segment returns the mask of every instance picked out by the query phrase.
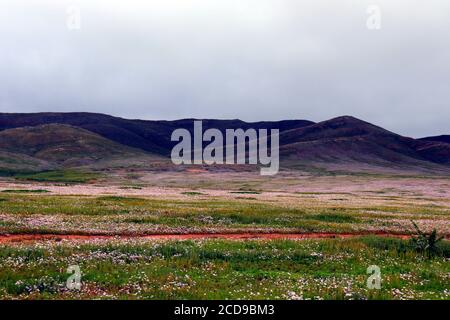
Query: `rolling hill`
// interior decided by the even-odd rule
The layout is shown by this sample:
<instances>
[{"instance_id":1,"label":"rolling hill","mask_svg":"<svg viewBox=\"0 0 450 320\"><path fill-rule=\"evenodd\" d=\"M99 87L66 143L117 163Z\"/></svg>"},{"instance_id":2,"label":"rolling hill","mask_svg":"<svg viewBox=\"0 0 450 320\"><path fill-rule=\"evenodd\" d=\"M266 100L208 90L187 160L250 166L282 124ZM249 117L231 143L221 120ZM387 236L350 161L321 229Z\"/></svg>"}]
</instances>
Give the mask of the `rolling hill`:
<instances>
[{"instance_id":1,"label":"rolling hill","mask_svg":"<svg viewBox=\"0 0 450 320\"><path fill-rule=\"evenodd\" d=\"M424 140L417 143L416 147L416 151L420 154L422 158L432 162L441 164L450 165L450 143L440 142L428 141Z\"/></svg>"},{"instance_id":2,"label":"rolling hill","mask_svg":"<svg viewBox=\"0 0 450 320\"><path fill-rule=\"evenodd\" d=\"M170 139L172 131L178 128L183 128L193 132L193 119L186 119L170 121L156 121L134 120L125 119L102 114L90 113L42 113L16 114L0 113L0 130L30 126L37 126L47 124L65 124L81 128L97 134L107 139L127 146L144 150L150 152L168 156L174 144ZM235 129L240 128L244 129L253 128L257 129L262 128L277 128L283 131L306 126L313 124L313 122L305 120L292 120L268 122L261 122L249 123L239 120L203 120L203 126L205 130L211 128L217 128L223 132L227 129Z\"/></svg>"},{"instance_id":3,"label":"rolling hill","mask_svg":"<svg viewBox=\"0 0 450 320\"><path fill-rule=\"evenodd\" d=\"M93 163L100 160L111 159L116 157L125 158L131 158L144 155L144 151L132 148L116 143L84 129L67 125L57 124L49 124L32 127L27 127L11 129L0 131L0 151L5 155L2 163L30 163L30 168L35 167L51 168L60 167L74 167Z\"/></svg>"},{"instance_id":4,"label":"rolling hill","mask_svg":"<svg viewBox=\"0 0 450 320\"><path fill-rule=\"evenodd\" d=\"M282 158L304 162L328 163L352 166L358 169L358 164L364 166L383 167L388 169L417 168L430 170L442 168L434 164L448 164L450 159L450 145L446 146L441 143L423 141L401 136L369 123L349 116L343 116L302 128L290 130L280 134L281 154ZM441 148L436 148L438 143Z\"/></svg>"},{"instance_id":5,"label":"rolling hill","mask_svg":"<svg viewBox=\"0 0 450 320\"><path fill-rule=\"evenodd\" d=\"M0 114L0 169L34 168L40 170L57 167L75 167L103 163L103 168L108 167L108 160L113 159L125 161L120 165L125 167L135 159L146 159L155 157L170 164L168 156L174 143L170 141L172 131L178 128L183 128L192 132L194 119L161 121L128 120L107 115L91 113L36 113L34 114ZM284 167L305 167L324 168L328 170L363 171L409 171L450 173L450 144L445 141L447 136L418 139L404 137L364 121L348 116L344 116L317 123L305 120L293 120L249 123L239 120L203 120L203 129L216 128L223 132L227 129L276 128L280 129L280 157Z\"/></svg>"},{"instance_id":6,"label":"rolling hill","mask_svg":"<svg viewBox=\"0 0 450 320\"><path fill-rule=\"evenodd\" d=\"M427 137L419 139L420 140L424 141L439 142L449 143L450 145L450 135L439 135L441 136L437 136Z\"/></svg>"},{"instance_id":7,"label":"rolling hill","mask_svg":"<svg viewBox=\"0 0 450 320\"><path fill-rule=\"evenodd\" d=\"M29 172L43 171L52 170L57 168L57 166L47 161L31 157L24 154L13 153L0 150L0 175L6 175L18 173Z\"/></svg>"},{"instance_id":8,"label":"rolling hill","mask_svg":"<svg viewBox=\"0 0 450 320\"><path fill-rule=\"evenodd\" d=\"M280 135L280 140L282 147L282 153L286 155L297 155L301 154L305 159L312 159L321 154L322 159L328 159L332 160L341 159L364 159L365 162L368 157L374 158L379 158L389 161L394 161L401 160L405 157L415 158L420 159L413 146L415 140L410 138L406 138L364 121L348 116L344 116L321 122L304 128L295 129L285 132ZM325 151L322 146L326 145Z\"/></svg>"}]
</instances>

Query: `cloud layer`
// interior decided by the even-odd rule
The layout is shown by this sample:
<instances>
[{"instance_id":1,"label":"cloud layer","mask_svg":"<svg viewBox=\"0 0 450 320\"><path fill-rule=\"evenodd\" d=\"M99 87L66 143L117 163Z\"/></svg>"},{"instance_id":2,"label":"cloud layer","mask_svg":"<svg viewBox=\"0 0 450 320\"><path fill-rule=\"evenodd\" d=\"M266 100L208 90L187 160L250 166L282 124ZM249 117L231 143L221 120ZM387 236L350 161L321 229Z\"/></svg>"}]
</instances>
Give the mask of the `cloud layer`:
<instances>
[{"instance_id":1,"label":"cloud layer","mask_svg":"<svg viewBox=\"0 0 450 320\"><path fill-rule=\"evenodd\" d=\"M311 1L289 0L90 0L71 1L61 0L0 0L0 112L74 111L101 112L130 118L171 119L188 117L207 118L240 118L246 120L306 119L318 121L345 114L354 115L397 132L415 137L447 133L450 116L450 2L445 0L373 0ZM369 30L366 25L369 5L378 5L381 11L381 30ZM67 28L69 6L79 8L81 15L81 30L71 30Z\"/></svg>"}]
</instances>

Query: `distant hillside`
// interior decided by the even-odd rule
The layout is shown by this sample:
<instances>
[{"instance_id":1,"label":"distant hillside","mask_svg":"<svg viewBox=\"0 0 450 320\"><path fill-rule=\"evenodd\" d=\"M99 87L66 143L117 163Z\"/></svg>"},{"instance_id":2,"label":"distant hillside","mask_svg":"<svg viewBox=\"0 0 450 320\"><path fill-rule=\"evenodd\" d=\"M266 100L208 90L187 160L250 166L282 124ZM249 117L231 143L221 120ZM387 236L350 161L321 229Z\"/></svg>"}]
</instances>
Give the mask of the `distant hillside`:
<instances>
[{"instance_id":1,"label":"distant hillside","mask_svg":"<svg viewBox=\"0 0 450 320\"><path fill-rule=\"evenodd\" d=\"M417 151L423 158L433 162L443 164L450 165L450 144L445 142L431 141L421 140L417 140L416 149Z\"/></svg>"},{"instance_id":2,"label":"distant hillside","mask_svg":"<svg viewBox=\"0 0 450 320\"><path fill-rule=\"evenodd\" d=\"M113 166L124 168L132 166L143 168L151 156L158 161L162 159L165 164L160 166L161 170L168 170L172 167L168 156L175 142L169 140L174 129L183 128L192 131L194 119L187 119L171 121L149 121L124 119L101 114L87 113L38 113L34 114L0 114L0 172L3 168L34 167L38 169L57 166L72 167L87 165L97 168L104 169ZM317 123L305 120L293 120L249 123L239 120L203 120L203 129L216 128L223 132L227 129L276 128L280 130L280 156L284 167L343 169L347 171L386 171L403 171L437 172L447 174L450 170L450 144L445 142L445 136L420 139L404 137L348 115Z\"/></svg>"},{"instance_id":3,"label":"distant hillside","mask_svg":"<svg viewBox=\"0 0 450 320\"><path fill-rule=\"evenodd\" d=\"M441 135L439 136L428 137L419 139L417 140L420 141L419 145L417 149L422 156L430 161L450 165L450 135Z\"/></svg>"},{"instance_id":4,"label":"distant hillside","mask_svg":"<svg viewBox=\"0 0 450 320\"><path fill-rule=\"evenodd\" d=\"M168 156L174 144L170 140L172 132L178 128L184 128L192 132L194 119L186 119L171 121L154 121L134 120L124 119L103 114L89 113L46 113L14 114L0 113L0 130L29 126L36 126L46 124L66 124L82 128L95 133L105 138L130 147L137 148L150 152ZM261 122L249 123L239 120L203 120L204 129L216 128L224 132L225 129L250 128L265 128L269 129L273 128L277 128L282 131L298 128L313 124L313 122L305 120L292 120L268 122Z\"/></svg>"},{"instance_id":5,"label":"distant hillside","mask_svg":"<svg viewBox=\"0 0 450 320\"><path fill-rule=\"evenodd\" d=\"M55 169L57 166L44 160L34 158L24 154L19 154L3 151L0 150L0 175L7 175L15 173L26 172L31 172L49 170Z\"/></svg>"},{"instance_id":6,"label":"distant hillside","mask_svg":"<svg viewBox=\"0 0 450 320\"><path fill-rule=\"evenodd\" d=\"M323 162L355 165L359 163L364 166L393 167L417 167L436 168L430 162L441 164L449 164L450 156L450 148L443 147L439 152L433 149L433 143L425 142L401 136L353 117L345 116L318 123L307 127L286 131L280 135L281 148L280 152L283 157L292 160L297 160L313 162Z\"/></svg>"},{"instance_id":7,"label":"distant hillside","mask_svg":"<svg viewBox=\"0 0 450 320\"><path fill-rule=\"evenodd\" d=\"M108 140L98 135L83 129L67 125L55 124L50 124L31 127L27 127L11 129L0 131L0 151L8 153L13 161L17 161L16 157L28 157L29 162L45 163L49 166L56 164L64 166L77 166L115 157L128 158L144 154L143 151L131 148Z\"/></svg>"},{"instance_id":8,"label":"distant hillside","mask_svg":"<svg viewBox=\"0 0 450 320\"><path fill-rule=\"evenodd\" d=\"M427 137L419 139L420 140L424 141L441 142L449 143L450 145L450 135L439 135L441 136L437 136Z\"/></svg>"}]
</instances>

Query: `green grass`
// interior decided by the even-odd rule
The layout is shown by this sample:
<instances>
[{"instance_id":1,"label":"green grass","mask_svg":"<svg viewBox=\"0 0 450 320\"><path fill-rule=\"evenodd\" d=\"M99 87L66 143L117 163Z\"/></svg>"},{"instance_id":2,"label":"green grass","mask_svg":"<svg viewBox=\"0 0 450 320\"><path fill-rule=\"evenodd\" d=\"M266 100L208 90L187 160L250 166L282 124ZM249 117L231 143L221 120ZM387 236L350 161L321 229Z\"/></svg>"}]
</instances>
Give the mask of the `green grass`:
<instances>
[{"instance_id":1,"label":"green grass","mask_svg":"<svg viewBox=\"0 0 450 320\"><path fill-rule=\"evenodd\" d=\"M261 194L261 192L255 191L232 191L229 193L234 194Z\"/></svg>"},{"instance_id":2,"label":"green grass","mask_svg":"<svg viewBox=\"0 0 450 320\"><path fill-rule=\"evenodd\" d=\"M80 171L70 170L62 170L58 171L50 171L37 173L27 174L21 174L15 175L15 178L21 180L33 181L46 182L74 183L85 183L90 181L101 177L101 175L97 173Z\"/></svg>"},{"instance_id":3,"label":"green grass","mask_svg":"<svg viewBox=\"0 0 450 320\"><path fill-rule=\"evenodd\" d=\"M32 193L46 193L50 192L48 190L40 189L29 189L31 190L23 189L7 189L0 191L3 193L17 193L21 194ZM5 200L4 198L3 200Z\"/></svg>"},{"instance_id":4,"label":"green grass","mask_svg":"<svg viewBox=\"0 0 450 320\"><path fill-rule=\"evenodd\" d=\"M126 190L129 189L139 190L143 189L141 186L123 186L118 188Z\"/></svg>"},{"instance_id":5,"label":"green grass","mask_svg":"<svg viewBox=\"0 0 450 320\"><path fill-rule=\"evenodd\" d=\"M119 202L129 204L129 203L134 201L138 201L138 202L143 200L143 198L132 197L114 196L100 196L102 197L97 197L96 200L99 200L109 202Z\"/></svg>"},{"instance_id":6,"label":"green grass","mask_svg":"<svg viewBox=\"0 0 450 320\"><path fill-rule=\"evenodd\" d=\"M447 240L440 244L437 256L428 259L416 251L408 241L377 237L361 237L349 239L333 239L290 241L235 241L217 240L156 242L152 241L118 239L106 241L18 243L0 244L0 299L97 299L113 298L122 299L285 299L296 295L311 299L449 299L450 244ZM414 214L414 221L424 220L428 223L446 224L450 212L448 206L417 202L391 202L371 206L366 200L339 203L287 194L286 202L273 199L223 198L219 196L195 197L194 191L187 192L191 197L181 197L177 200L143 196L133 197L114 195L98 196L35 194L3 192L0 199L0 234L30 234L41 233L64 234L131 234L205 232L348 232L378 230L390 230L401 219L409 221ZM81 266L83 286L81 292L73 292L65 289L66 271L69 265ZM366 287L367 269L371 265L380 266L382 274L382 290L370 290Z\"/></svg>"},{"instance_id":7,"label":"green grass","mask_svg":"<svg viewBox=\"0 0 450 320\"><path fill-rule=\"evenodd\" d=\"M358 220L353 216L346 214L326 213L316 215L307 217L310 219L326 222L347 223L357 222Z\"/></svg>"},{"instance_id":8,"label":"green grass","mask_svg":"<svg viewBox=\"0 0 450 320\"><path fill-rule=\"evenodd\" d=\"M450 271L449 256L441 256L426 260L415 252L407 249L407 243L401 240L378 238L361 238L344 240L268 241L234 241L218 240L171 242L118 241L83 243L47 243L38 245L28 244L9 246L0 246L0 299L20 298L37 299L103 299L107 298L122 299L287 299L294 294L309 299L449 299L450 280L448 276ZM64 287L68 275L65 271L69 265L79 265L82 273L82 291L69 291ZM381 268L382 290L367 289L367 268L372 264Z\"/></svg>"},{"instance_id":9,"label":"green grass","mask_svg":"<svg viewBox=\"0 0 450 320\"><path fill-rule=\"evenodd\" d=\"M83 224L88 229L103 230L108 233L134 230L139 233L147 232L154 233L159 227L166 227L176 233L179 227L186 230L206 227L224 231L231 228L246 230L257 228L270 228L281 231L286 230L303 232L322 231L348 231L354 223L359 223L359 218L352 218L349 212L343 209L341 213L333 208L312 209L302 208L287 208L272 204L260 203L246 199L235 199L231 201L215 199L207 200L202 199L182 200L164 200L117 196L102 196L98 197L78 196L41 195L37 197L16 194L9 197L7 192L4 197L9 201L0 202L0 211L8 215L19 223L25 215L30 216L39 215L51 215L64 220L65 232L80 232L79 225ZM36 223L32 226L6 231L11 233L36 232L50 229L54 232L62 229L56 221L51 227L47 224L43 227ZM133 225L138 223L140 227Z\"/></svg>"},{"instance_id":10,"label":"green grass","mask_svg":"<svg viewBox=\"0 0 450 320\"><path fill-rule=\"evenodd\" d=\"M395 227L403 212L409 212L404 218L410 220L410 213L418 212L414 219L438 219L442 221L448 217L448 209L439 207L428 207L424 209L416 205L407 208L395 206L372 208L329 205L317 207L307 205L295 207L286 207L281 203L244 199L197 198L178 200L167 200L155 198L116 196L74 196L48 195L43 191L34 191L40 196L28 194L26 190L7 190L1 194L4 201L0 201L0 212L16 223L15 227L4 230L0 229L0 233L34 233L43 232L70 233L86 233L90 230L107 233L133 233L178 232L198 232L206 228L220 232L231 230L249 231L264 228L269 229L273 232L348 232L370 230L386 230ZM52 220L44 225L24 219L37 219L46 215L53 216ZM371 210L370 216L364 215L364 210Z\"/></svg>"},{"instance_id":11,"label":"green grass","mask_svg":"<svg viewBox=\"0 0 450 320\"><path fill-rule=\"evenodd\" d=\"M199 192L182 192L181 194L185 195L194 196L200 195L204 195L203 193Z\"/></svg>"},{"instance_id":12,"label":"green grass","mask_svg":"<svg viewBox=\"0 0 450 320\"><path fill-rule=\"evenodd\" d=\"M5 168L0 168L0 177L12 177L19 174L31 174L36 173L33 171L17 170Z\"/></svg>"}]
</instances>

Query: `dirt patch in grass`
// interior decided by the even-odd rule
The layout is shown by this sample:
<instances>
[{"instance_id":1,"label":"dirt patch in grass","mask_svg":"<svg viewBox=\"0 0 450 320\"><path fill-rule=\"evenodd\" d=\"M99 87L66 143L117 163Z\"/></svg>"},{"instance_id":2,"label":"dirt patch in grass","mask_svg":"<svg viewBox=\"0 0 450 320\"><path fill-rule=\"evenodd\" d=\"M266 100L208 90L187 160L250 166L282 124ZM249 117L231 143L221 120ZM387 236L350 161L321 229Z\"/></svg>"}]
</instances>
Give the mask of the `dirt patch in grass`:
<instances>
[{"instance_id":1,"label":"dirt patch in grass","mask_svg":"<svg viewBox=\"0 0 450 320\"><path fill-rule=\"evenodd\" d=\"M70 240L119 239L137 239L160 240L184 240L207 239L245 240L257 239L264 240L271 240L282 239L289 240L312 239L324 239L331 238L344 239L371 235L381 237L404 239L408 239L412 235L404 234L387 233L379 232L343 233L300 233L296 234L288 233L226 233L221 233L175 234L162 234L140 235L98 235L52 234L22 234L0 235L0 243L7 243L24 242L49 240L54 241ZM445 237L449 238L450 234Z\"/></svg>"}]
</instances>

